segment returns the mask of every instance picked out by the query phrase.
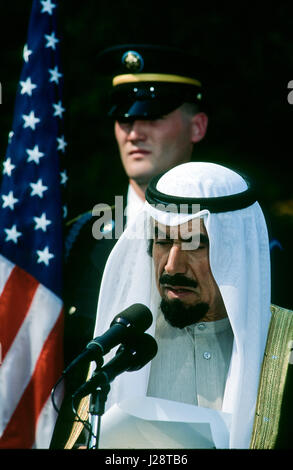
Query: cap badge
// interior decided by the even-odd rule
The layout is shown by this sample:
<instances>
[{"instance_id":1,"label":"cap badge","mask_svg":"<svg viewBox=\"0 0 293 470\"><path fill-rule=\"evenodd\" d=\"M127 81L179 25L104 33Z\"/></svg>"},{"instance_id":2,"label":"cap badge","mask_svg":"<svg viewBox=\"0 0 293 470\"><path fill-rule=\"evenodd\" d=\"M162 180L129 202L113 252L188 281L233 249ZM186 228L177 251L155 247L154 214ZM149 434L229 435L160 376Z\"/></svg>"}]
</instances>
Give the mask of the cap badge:
<instances>
[{"instance_id":1,"label":"cap badge","mask_svg":"<svg viewBox=\"0 0 293 470\"><path fill-rule=\"evenodd\" d=\"M131 72L139 72L143 69L144 63L142 56L137 52L135 51L127 51L122 57L122 62L125 67Z\"/></svg>"}]
</instances>

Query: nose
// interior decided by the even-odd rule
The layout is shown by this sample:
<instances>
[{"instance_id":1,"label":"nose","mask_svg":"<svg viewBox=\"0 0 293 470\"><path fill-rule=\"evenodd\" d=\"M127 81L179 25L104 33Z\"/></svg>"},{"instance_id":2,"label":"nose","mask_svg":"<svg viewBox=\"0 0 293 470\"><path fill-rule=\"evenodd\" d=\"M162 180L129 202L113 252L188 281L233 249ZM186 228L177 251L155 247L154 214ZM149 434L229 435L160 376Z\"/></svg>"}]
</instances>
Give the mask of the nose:
<instances>
[{"instance_id":1,"label":"nose","mask_svg":"<svg viewBox=\"0 0 293 470\"><path fill-rule=\"evenodd\" d=\"M136 120L131 123L129 130L128 137L129 141L144 141L146 138L146 122L142 120Z\"/></svg>"},{"instance_id":2,"label":"nose","mask_svg":"<svg viewBox=\"0 0 293 470\"><path fill-rule=\"evenodd\" d=\"M164 271L166 274L173 275L177 273L184 274L186 274L187 270L186 256L185 251L181 249L180 245L176 245L174 244L171 248L169 252L167 262L164 268Z\"/></svg>"}]
</instances>

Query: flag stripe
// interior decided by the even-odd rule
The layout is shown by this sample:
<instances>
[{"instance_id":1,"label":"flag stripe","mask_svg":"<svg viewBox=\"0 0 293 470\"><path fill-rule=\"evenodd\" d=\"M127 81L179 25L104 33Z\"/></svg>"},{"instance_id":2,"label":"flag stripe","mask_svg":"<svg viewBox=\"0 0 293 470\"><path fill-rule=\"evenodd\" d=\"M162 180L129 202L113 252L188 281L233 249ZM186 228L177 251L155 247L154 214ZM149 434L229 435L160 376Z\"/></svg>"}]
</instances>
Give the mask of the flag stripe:
<instances>
[{"instance_id":1,"label":"flag stripe","mask_svg":"<svg viewBox=\"0 0 293 470\"><path fill-rule=\"evenodd\" d=\"M28 312L36 290L39 284L32 276L17 266L15 266L11 272L4 289L0 297L0 320L2 335L1 333L2 362L5 358L6 354L10 347L24 319ZM7 312L11 313L8 316ZM2 334L5 330L5 335Z\"/></svg>"},{"instance_id":2,"label":"flag stripe","mask_svg":"<svg viewBox=\"0 0 293 470\"><path fill-rule=\"evenodd\" d=\"M52 431L54 428L57 418L57 414L55 410L52 411L52 400L50 395L41 411L37 424L35 436L36 436L35 441L33 448L48 448L52 438ZM60 405L64 396L64 386L63 382L60 382L54 393L54 400L59 410ZM54 384L55 386L56 380Z\"/></svg>"},{"instance_id":3,"label":"flag stripe","mask_svg":"<svg viewBox=\"0 0 293 470\"><path fill-rule=\"evenodd\" d=\"M49 396L52 388L60 375L62 371L62 350L63 352L62 337L59 332L63 325L63 316L62 311L55 325L44 344L43 348L30 381L24 392L18 405L13 414L9 423L6 427L5 431L0 440L0 448L29 448L33 446L35 439L35 430L40 413ZM48 368L47 358L49 356L54 358L56 367ZM19 429L25 430L25 433L19 433ZM34 394L37 389L39 394Z\"/></svg>"},{"instance_id":4,"label":"flag stripe","mask_svg":"<svg viewBox=\"0 0 293 470\"><path fill-rule=\"evenodd\" d=\"M0 416L0 436L9 421L22 395L28 384L33 373L42 350L44 342L46 341L59 316L62 309L62 300L42 285L39 285L29 310L0 368L0 383L6 385L0 387L0 403L6 403ZM52 361L47 364L51 364L54 370L55 365Z\"/></svg>"},{"instance_id":5,"label":"flag stripe","mask_svg":"<svg viewBox=\"0 0 293 470\"><path fill-rule=\"evenodd\" d=\"M35 437L35 443L34 447L39 448L48 448L52 437L52 430L54 427L57 417L57 413L55 409L52 411L51 391L62 373L64 366L63 336L62 332L64 327L64 313L63 309L51 337L52 345L50 350L52 362L56 367L50 367L48 372L48 362L43 361L44 374L46 374L47 385L47 389L49 393L47 396L47 400L40 413L37 421ZM54 394L55 402L58 408L60 408L64 393L64 385L62 381L58 386ZM38 384L41 386L42 382Z\"/></svg>"},{"instance_id":6,"label":"flag stripe","mask_svg":"<svg viewBox=\"0 0 293 470\"><path fill-rule=\"evenodd\" d=\"M9 279L10 274L14 267L14 264L11 262L6 258L0 254L0 295L1 295L3 291L6 284L8 277Z\"/></svg>"}]
</instances>

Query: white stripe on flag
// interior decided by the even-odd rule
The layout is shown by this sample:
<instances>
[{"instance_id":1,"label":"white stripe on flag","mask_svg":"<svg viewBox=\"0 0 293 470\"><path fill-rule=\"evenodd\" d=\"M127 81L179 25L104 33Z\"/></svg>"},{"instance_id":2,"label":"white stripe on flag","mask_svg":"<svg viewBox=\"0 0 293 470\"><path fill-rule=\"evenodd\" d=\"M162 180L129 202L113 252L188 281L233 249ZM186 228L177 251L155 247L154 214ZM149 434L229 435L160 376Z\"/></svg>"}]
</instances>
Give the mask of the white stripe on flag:
<instances>
[{"instance_id":1,"label":"white stripe on flag","mask_svg":"<svg viewBox=\"0 0 293 470\"><path fill-rule=\"evenodd\" d=\"M8 279L15 265L12 263L6 258L0 254L0 295L2 294L3 290Z\"/></svg>"}]
</instances>

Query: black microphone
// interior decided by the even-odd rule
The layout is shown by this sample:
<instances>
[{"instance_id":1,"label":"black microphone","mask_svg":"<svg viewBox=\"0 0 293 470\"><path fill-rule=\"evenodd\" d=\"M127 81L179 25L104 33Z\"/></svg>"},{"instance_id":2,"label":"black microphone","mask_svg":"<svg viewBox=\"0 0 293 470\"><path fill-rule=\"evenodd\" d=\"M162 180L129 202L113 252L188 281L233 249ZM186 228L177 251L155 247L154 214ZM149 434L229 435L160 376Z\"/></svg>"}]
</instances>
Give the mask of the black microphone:
<instances>
[{"instance_id":1,"label":"black microphone","mask_svg":"<svg viewBox=\"0 0 293 470\"><path fill-rule=\"evenodd\" d=\"M103 364L103 360L102 356L108 353L111 349L119 344L132 339L138 332L143 332L151 326L153 320L151 311L145 305L137 303L127 308L115 316L110 325L110 328L102 335L90 341L83 352L69 364L62 374L64 376L74 367L82 362L89 362L95 360L99 369Z\"/></svg>"},{"instance_id":2,"label":"black microphone","mask_svg":"<svg viewBox=\"0 0 293 470\"><path fill-rule=\"evenodd\" d=\"M126 371L137 371L147 364L156 355L158 348L156 340L153 337L146 333L141 334L136 336L135 341L127 346L123 345L118 349L116 354L113 359L100 370L94 373L90 380L85 383L73 394L72 399L79 399L95 391L100 386L107 385L115 379L120 374Z\"/></svg>"}]
</instances>

